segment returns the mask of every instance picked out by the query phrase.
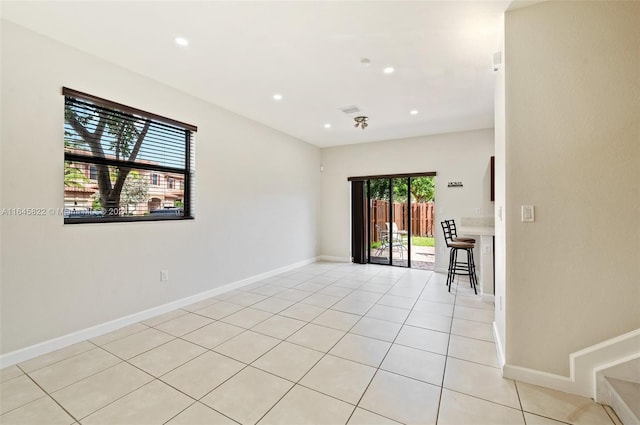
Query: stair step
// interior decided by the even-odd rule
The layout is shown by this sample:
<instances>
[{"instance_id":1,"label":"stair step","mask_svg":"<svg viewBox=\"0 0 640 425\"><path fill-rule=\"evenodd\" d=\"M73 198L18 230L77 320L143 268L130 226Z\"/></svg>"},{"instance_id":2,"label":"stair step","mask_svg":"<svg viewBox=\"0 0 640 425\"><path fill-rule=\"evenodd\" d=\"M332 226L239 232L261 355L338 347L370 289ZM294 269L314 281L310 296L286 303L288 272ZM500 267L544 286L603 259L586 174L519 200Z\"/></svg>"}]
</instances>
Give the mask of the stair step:
<instances>
[{"instance_id":1,"label":"stair step","mask_svg":"<svg viewBox=\"0 0 640 425\"><path fill-rule=\"evenodd\" d=\"M604 377L611 390L611 404L616 413L620 418L624 425L640 425L640 383L628 381L621 379L610 377Z\"/></svg>"}]
</instances>

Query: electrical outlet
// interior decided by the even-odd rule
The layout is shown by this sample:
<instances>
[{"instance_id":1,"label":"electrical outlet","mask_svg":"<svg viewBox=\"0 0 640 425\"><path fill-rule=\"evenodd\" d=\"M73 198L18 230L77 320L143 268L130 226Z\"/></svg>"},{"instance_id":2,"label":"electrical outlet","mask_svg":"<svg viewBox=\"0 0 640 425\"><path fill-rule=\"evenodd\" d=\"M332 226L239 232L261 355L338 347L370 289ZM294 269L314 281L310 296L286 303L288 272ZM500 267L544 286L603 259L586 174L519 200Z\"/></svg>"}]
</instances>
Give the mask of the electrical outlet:
<instances>
[{"instance_id":1,"label":"electrical outlet","mask_svg":"<svg viewBox=\"0 0 640 425\"><path fill-rule=\"evenodd\" d=\"M481 213L481 208L475 208L475 213L476 215L480 215Z\"/></svg>"},{"instance_id":2,"label":"electrical outlet","mask_svg":"<svg viewBox=\"0 0 640 425\"><path fill-rule=\"evenodd\" d=\"M160 275L160 280L161 282L165 282L169 280L169 271L167 270L161 270Z\"/></svg>"}]
</instances>

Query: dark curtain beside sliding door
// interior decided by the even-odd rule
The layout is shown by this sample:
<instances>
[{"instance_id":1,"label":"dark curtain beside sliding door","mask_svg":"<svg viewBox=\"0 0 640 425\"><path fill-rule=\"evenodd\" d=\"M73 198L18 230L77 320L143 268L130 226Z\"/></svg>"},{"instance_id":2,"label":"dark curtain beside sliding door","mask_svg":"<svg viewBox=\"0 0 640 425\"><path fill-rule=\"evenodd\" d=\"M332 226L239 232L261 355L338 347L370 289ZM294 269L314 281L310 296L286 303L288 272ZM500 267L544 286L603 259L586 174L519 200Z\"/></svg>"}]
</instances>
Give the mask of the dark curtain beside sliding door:
<instances>
[{"instance_id":1,"label":"dark curtain beside sliding door","mask_svg":"<svg viewBox=\"0 0 640 425\"><path fill-rule=\"evenodd\" d=\"M352 207L352 260L354 263L363 264L367 263L367 251L366 230L365 203L366 201L364 189L365 181L351 181L351 193L352 197L351 201Z\"/></svg>"}]
</instances>

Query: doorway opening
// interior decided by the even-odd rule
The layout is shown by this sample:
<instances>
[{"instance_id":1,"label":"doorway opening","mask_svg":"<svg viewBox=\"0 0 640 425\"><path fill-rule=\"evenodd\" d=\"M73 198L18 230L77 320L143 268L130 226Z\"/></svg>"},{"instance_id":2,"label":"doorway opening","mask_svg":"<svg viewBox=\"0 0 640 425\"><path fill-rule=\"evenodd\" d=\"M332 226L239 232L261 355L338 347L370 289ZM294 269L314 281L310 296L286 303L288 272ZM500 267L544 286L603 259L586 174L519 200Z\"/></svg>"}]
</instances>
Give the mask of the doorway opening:
<instances>
[{"instance_id":1,"label":"doorway opening","mask_svg":"<svg viewBox=\"0 0 640 425\"><path fill-rule=\"evenodd\" d=\"M416 173L415 174L357 177L350 178L352 185L352 254L354 262L378 264L433 270L435 261L435 243L434 239L435 225L435 173Z\"/></svg>"}]
</instances>

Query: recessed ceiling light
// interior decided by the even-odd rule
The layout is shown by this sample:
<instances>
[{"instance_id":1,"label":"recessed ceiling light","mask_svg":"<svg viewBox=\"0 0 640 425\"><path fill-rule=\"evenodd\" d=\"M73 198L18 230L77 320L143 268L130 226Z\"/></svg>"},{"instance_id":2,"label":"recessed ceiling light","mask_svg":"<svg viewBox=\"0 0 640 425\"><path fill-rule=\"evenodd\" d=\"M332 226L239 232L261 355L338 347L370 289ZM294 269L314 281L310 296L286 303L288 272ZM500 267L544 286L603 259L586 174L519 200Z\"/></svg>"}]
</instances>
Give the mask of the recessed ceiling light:
<instances>
[{"instance_id":1,"label":"recessed ceiling light","mask_svg":"<svg viewBox=\"0 0 640 425\"><path fill-rule=\"evenodd\" d=\"M383 72L386 74L390 74L394 72L396 70L392 67L387 67L383 69Z\"/></svg>"},{"instance_id":2,"label":"recessed ceiling light","mask_svg":"<svg viewBox=\"0 0 640 425\"><path fill-rule=\"evenodd\" d=\"M329 123L325 123L324 126L325 129L327 129L331 128L331 124Z\"/></svg>"},{"instance_id":3,"label":"recessed ceiling light","mask_svg":"<svg viewBox=\"0 0 640 425\"><path fill-rule=\"evenodd\" d=\"M176 44L180 45L181 46L186 46L190 43L189 42L186 38L182 37L176 37L175 40Z\"/></svg>"},{"instance_id":4,"label":"recessed ceiling light","mask_svg":"<svg viewBox=\"0 0 640 425\"><path fill-rule=\"evenodd\" d=\"M362 58L360 62L363 67L369 67L371 63L370 59L366 58Z\"/></svg>"},{"instance_id":5,"label":"recessed ceiling light","mask_svg":"<svg viewBox=\"0 0 640 425\"><path fill-rule=\"evenodd\" d=\"M410 111L410 114L412 115L416 115L420 112L416 109L414 109Z\"/></svg>"},{"instance_id":6,"label":"recessed ceiling light","mask_svg":"<svg viewBox=\"0 0 640 425\"><path fill-rule=\"evenodd\" d=\"M278 101L282 100L283 96L281 94L277 93L273 95L273 99L276 101Z\"/></svg>"}]
</instances>

